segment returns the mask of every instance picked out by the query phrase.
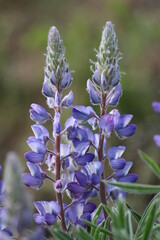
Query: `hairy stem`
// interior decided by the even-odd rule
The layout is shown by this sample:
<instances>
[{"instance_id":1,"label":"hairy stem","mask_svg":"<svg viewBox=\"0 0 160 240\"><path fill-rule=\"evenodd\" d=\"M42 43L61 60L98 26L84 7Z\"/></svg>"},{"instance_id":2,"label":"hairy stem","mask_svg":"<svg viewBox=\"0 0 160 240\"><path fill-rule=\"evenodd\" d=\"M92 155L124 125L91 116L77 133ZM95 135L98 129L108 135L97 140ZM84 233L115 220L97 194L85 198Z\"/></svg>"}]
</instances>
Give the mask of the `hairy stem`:
<instances>
[{"instance_id":1,"label":"hairy stem","mask_svg":"<svg viewBox=\"0 0 160 240\"><path fill-rule=\"evenodd\" d=\"M104 159L103 152L104 136L102 133L102 129L100 127L99 134L99 141L98 152L97 150L98 154L99 162L100 160L103 164L104 165L103 161ZM100 184L100 195L101 203L102 203L106 205L107 201L106 200L106 187L104 183L104 182L101 181ZM102 117L105 113L105 108L106 94L103 93L102 96L101 113L101 115ZM103 209L105 220L107 217L107 213L103 207ZM101 180L104 180L105 177L103 172L101 175Z\"/></svg>"},{"instance_id":2,"label":"hairy stem","mask_svg":"<svg viewBox=\"0 0 160 240\"><path fill-rule=\"evenodd\" d=\"M56 137L55 146L56 154L55 158L56 162L56 180L59 180L61 177L61 168L60 153L60 143L61 139L60 135L57 135ZM61 227L63 231L67 231L66 224L65 225L64 211L63 206L62 193L58 193L57 191L56 195L59 206L60 204L61 210L60 214L61 220Z\"/></svg>"}]
</instances>

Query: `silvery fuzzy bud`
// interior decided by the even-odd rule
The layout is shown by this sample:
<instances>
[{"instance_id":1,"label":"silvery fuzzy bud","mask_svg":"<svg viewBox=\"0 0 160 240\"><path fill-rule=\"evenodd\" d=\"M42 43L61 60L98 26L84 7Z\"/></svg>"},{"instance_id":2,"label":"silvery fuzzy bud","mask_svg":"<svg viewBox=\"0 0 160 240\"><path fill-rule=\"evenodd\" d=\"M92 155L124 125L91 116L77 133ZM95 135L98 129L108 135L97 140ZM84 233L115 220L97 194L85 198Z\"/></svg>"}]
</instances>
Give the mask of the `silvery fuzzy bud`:
<instances>
[{"instance_id":1,"label":"silvery fuzzy bud","mask_svg":"<svg viewBox=\"0 0 160 240\"><path fill-rule=\"evenodd\" d=\"M110 92L115 86L117 86L120 80L120 76L118 62L120 58L120 54L118 51L118 41L115 33L114 28L111 22L107 22L103 30L102 35L101 42L99 48L97 52L97 62L95 62L95 71L93 71L93 81L104 91Z\"/></svg>"},{"instance_id":2,"label":"silvery fuzzy bud","mask_svg":"<svg viewBox=\"0 0 160 240\"><path fill-rule=\"evenodd\" d=\"M27 228L28 228L31 223L32 217L31 204L30 200L31 200L28 195L26 191L25 193L24 185L22 184L21 177L22 170L21 169L20 162L18 157L14 152L10 152L7 156L7 159L4 172L4 177L5 185L6 197L4 202L4 206L6 210L6 212L5 216L3 220L5 225L9 228L16 230L20 233L21 233Z\"/></svg>"},{"instance_id":3,"label":"silvery fuzzy bud","mask_svg":"<svg viewBox=\"0 0 160 240\"><path fill-rule=\"evenodd\" d=\"M55 88L60 92L71 84L72 80L71 75L68 70L68 65L65 58L65 48L64 48L62 40L56 27L52 26L50 30L48 36L48 42L46 58L45 77L45 81L47 77L47 79L50 84L51 82L51 86Z\"/></svg>"}]
</instances>

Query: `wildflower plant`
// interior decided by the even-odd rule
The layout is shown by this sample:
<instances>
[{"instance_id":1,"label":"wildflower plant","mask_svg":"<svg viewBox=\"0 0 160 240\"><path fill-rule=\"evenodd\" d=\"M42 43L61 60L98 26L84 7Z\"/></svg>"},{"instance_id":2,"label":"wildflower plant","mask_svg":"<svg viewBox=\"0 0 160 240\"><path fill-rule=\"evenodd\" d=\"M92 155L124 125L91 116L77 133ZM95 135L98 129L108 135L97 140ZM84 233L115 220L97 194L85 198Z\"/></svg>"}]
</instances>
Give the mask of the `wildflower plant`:
<instances>
[{"instance_id":1,"label":"wildflower plant","mask_svg":"<svg viewBox=\"0 0 160 240\"><path fill-rule=\"evenodd\" d=\"M34 135L28 138L27 143L31 149L25 156L30 173L23 173L22 178L24 184L35 189L39 189L43 184L45 180L49 180L53 182L55 193L56 191L56 201L40 201L33 203L38 211L33 217L36 223L45 226L52 226L59 220L62 231L67 231L70 225L79 225L85 227L84 220L91 221L95 215L96 204L89 201L98 195L101 203L107 205L108 199L116 200L121 196L125 197L126 193L118 188L109 184L106 187L105 180L112 182L127 182L134 183L137 179L137 175L128 173L132 165L132 162L127 162L122 156L125 150L125 146L113 146L107 149L107 142L113 132L121 139L134 135L136 129L136 125L130 123L133 116L130 114L120 114L118 110L114 109L108 112L108 106L116 107L122 94L122 87L120 81L121 74L119 68L119 62L121 55L118 51L118 41L113 26L111 22L107 22L103 30L101 42L99 48L96 52L97 61L92 63L91 69L93 73L92 78L87 80L87 89L90 99L92 105L99 105L100 109L100 115L97 114L91 106L72 106L74 98L72 90L65 96L64 91L71 86L72 80L72 75L65 57L65 50L62 40L56 27L51 27L48 36L48 43L46 57L45 75L42 89L42 93L47 99L47 104L53 114L41 106L35 103L31 104L30 118L37 123L31 126ZM72 108L72 116L66 120L64 128L61 123L61 116L64 108ZM107 159L113 171L112 176L107 176L104 163ZM52 136L44 125L45 121L50 121L53 126ZM101 216L102 221L108 216L107 212L104 207ZM49 174L43 171L42 167L43 163L47 165ZM70 198L70 203L66 204L64 201L64 194ZM50 142L53 147L49 150Z\"/></svg>"}]
</instances>

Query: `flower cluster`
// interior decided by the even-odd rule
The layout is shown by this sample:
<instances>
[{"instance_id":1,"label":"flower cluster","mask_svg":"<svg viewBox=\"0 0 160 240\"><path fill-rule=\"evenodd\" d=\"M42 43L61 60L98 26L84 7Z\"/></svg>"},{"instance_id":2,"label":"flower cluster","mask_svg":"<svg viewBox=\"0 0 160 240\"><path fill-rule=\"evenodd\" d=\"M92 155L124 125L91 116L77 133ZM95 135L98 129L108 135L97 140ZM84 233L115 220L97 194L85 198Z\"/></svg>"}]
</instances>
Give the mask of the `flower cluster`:
<instances>
[{"instance_id":1,"label":"flower cluster","mask_svg":"<svg viewBox=\"0 0 160 240\"><path fill-rule=\"evenodd\" d=\"M156 113L160 115L160 102L156 101L158 102L153 102L152 105L153 108ZM160 135L159 134L155 134L157 135L154 135L154 140L158 148L159 147L160 149Z\"/></svg>"},{"instance_id":2,"label":"flower cluster","mask_svg":"<svg viewBox=\"0 0 160 240\"><path fill-rule=\"evenodd\" d=\"M6 240L13 239L18 239L20 238L33 240L38 239L40 240L44 238L44 230L40 227L34 229L34 235L32 231L27 233L26 229L31 228L32 217L31 202L28 194L24 190L24 186L21 181L21 168L20 163L18 157L14 152L7 153L7 157L4 170L4 177L1 181L0 190L0 239ZM0 169L1 172L1 166Z\"/></svg>"},{"instance_id":3,"label":"flower cluster","mask_svg":"<svg viewBox=\"0 0 160 240\"><path fill-rule=\"evenodd\" d=\"M12 234L11 232L4 223L3 219L4 219L5 214L6 216L6 210L4 206L5 195L6 195L4 188L4 180L0 180L0 237L4 237L4 240L6 237L6 240L8 236L8 238L13 235ZM0 166L0 173L1 175L2 169L1 164Z\"/></svg>"},{"instance_id":4,"label":"flower cluster","mask_svg":"<svg viewBox=\"0 0 160 240\"><path fill-rule=\"evenodd\" d=\"M110 196L114 199L118 198L120 194L126 195L117 188L105 186L104 181L107 177L112 181L136 182L137 175L128 173L132 165L132 162L127 162L121 156L125 150L125 146L112 147L107 150L107 140L114 131L121 140L134 135L136 128L135 124L129 124L133 116L130 114L120 114L117 109L107 112L108 106L116 106L122 94L122 87L120 81L120 76L118 60L122 57L118 51L117 38L113 26L111 22L107 22L102 34L102 38L99 49L97 52L97 61L93 63L92 69L93 73L92 80L87 80L87 90L89 94L91 103L100 106L100 117L91 106L82 106L80 105L72 107L72 115L65 123L64 128L61 123L61 116L63 108L71 108L74 98L72 90L65 97L62 92L72 84L72 77L65 56L65 50L60 36L58 31L54 26L50 29L48 37L48 44L46 58L45 76L42 91L43 95L47 98L47 104L49 108L54 110L54 116L41 106L37 104L31 104L30 118L37 123L31 126L34 135L28 138L27 143L31 149L25 156L30 173L23 173L22 178L24 184L30 187L38 189L42 186L45 179L52 181L56 192L56 201L39 201L34 204L39 213L34 214L34 219L37 224L50 226L55 224L57 220L60 220L61 227L65 232L70 223L72 224L85 226L83 219L91 220L97 206L88 199L98 196L100 196L100 201L105 204ZM113 170L112 176L105 176L105 172L104 163L107 158ZM50 121L53 125L52 137L43 125L46 121ZM63 203L63 197L65 193L71 200L69 204ZM47 164L49 174L43 171L42 164ZM53 147L50 150L51 143ZM106 214L104 210L104 218Z\"/></svg>"}]
</instances>

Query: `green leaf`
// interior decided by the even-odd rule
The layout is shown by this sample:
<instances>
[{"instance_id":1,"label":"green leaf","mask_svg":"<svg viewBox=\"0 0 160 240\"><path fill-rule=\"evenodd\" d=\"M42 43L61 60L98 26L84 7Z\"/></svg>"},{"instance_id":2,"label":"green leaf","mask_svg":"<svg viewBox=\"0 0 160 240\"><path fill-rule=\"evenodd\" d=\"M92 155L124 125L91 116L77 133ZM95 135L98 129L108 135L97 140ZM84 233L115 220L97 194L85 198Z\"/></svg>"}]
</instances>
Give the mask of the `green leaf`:
<instances>
[{"instance_id":1,"label":"green leaf","mask_svg":"<svg viewBox=\"0 0 160 240\"><path fill-rule=\"evenodd\" d=\"M101 229L100 225L98 225L95 232L94 237L95 240L98 240L99 239L100 229Z\"/></svg>"},{"instance_id":2,"label":"green leaf","mask_svg":"<svg viewBox=\"0 0 160 240\"><path fill-rule=\"evenodd\" d=\"M96 223L97 224L98 217L99 217L102 210L102 205L101 203L98 207L98 208L92 220L92 223L96 225L97 227ZM94 228L91 228L91 236L94 236L95 230Z\"/></svg>"},{"instance_id":3,"label":"green leaf","mask_svg":"<svg viewBox=\"0 0 160 240\"><path fill-rule=\"evenodd\" d=\"M160 185L154 186L156 185L149 185L132 183L116 182L112 182L104 180L105 183L115 186L125 191L130 193L141 194L152 194L160 192Z\"/></svg>"},{"instance_id":4,"label":"green leaf","mask_svg":"<svg viewBox=\"0 0 160 240\"><path fill-rule=\"evenodd\" d=\"M104 225L104 229L107 229L108 228L109 220L108 218L107 218ZM107 235L104 233L103 232L102 239L102 240L106 240Z\"/></svg>"},{"instance_id":5,"label":"green leaf","mask_svg":"<svg viewBox=\"0 0 160 240\"><path fill-rule=\"evenodd\" d=\"M129 236L130 239L128 240L132 240L133 238L133 228L131 218L131 212L127 211L127 215L126 213L127 219L127 225Z\"/></svg>"},{"instance_id":6,"label":"green leaf","mask_svg":"<svg viewBox=\"0 0 160 240\"><path fill-rule=\"evenodd\" d=\"M146 208L142 216L140 221L139 222L134 238L134 240L137 240L139 235L140 235L143 228L143 226L150 211L155 203L159 198L160 194L157 194L150 202Z\"/></svg>"},{"instance_id":7,"label":"green leaf","mask_svg":"<svg viewBox=\"0 0 160 240\"><path fill-rule=\"evenodd\" d=\"M132 215L137 222L139 222L141 218L141 216L130 206L127 202L126 204L127 208L129 209Z\"/></svg>"},{"instance_id":8,"label":"green leaf","mask_svg":"<svg viewBox=\"0 0 160 240\"><path fill-rule=\"evenodd\" d=\"M144 227L143 234L143 239L141 240L149 240L152 234L152 230L156 215L157 205L157 201L156 201L150 210L150 211L147 218L146 223Z\"/></svg>"},{"instance_id":9,"label":"green leaf","mask_svg":"<svg viewBox=\"0 0 160 240\"><path fill-rule=\"evenodd\" d=\"M94 239L87 231L82 228L78 228L77 235L79 238L79 240L83 240L81 239L86 240L94 240Z\"/></svg>"},{"instance_id":10,"label":"green leaf","mask_svg":"<svg viewBox=\"0 0 160 240\"><path fill-rule=\"evenodd\" d=\"M150 168L156 175L160 180L160 168L153 159L152 159L146 154L140 150L138 152L141 159L146 163L147 163L147 164Z\"/></svg>"},{"instance_id":11,"label":"green leaf","mask_svg":"<svg viewBox=\"0 0 160 240\"><path fill-rule=\"evenodd\" d=\"M112 236L114 235L104 227L104 228L99 225L100 227L100 231L107 235ZM87 225L91 227L95 230L97 229L97 225L92 222L85 220L83 220ZM106 226L106 225L105 224L105 226ZM95 231L94 232L95 234Z\"/></svg>"},{"instance_id":12,"label":"green leaf","mask_svg":"<svg viewBox=\"0 0 160 240\"><path fill-rule=\"evenodd\" d=\"M52 231L52 232L54 239L61 240L74 240L69 236L70 235L66 233L59 230L58 231L55 229L53 230ZM56 235L56 239L55 237Z\"/></svg>"}]
</instances>

